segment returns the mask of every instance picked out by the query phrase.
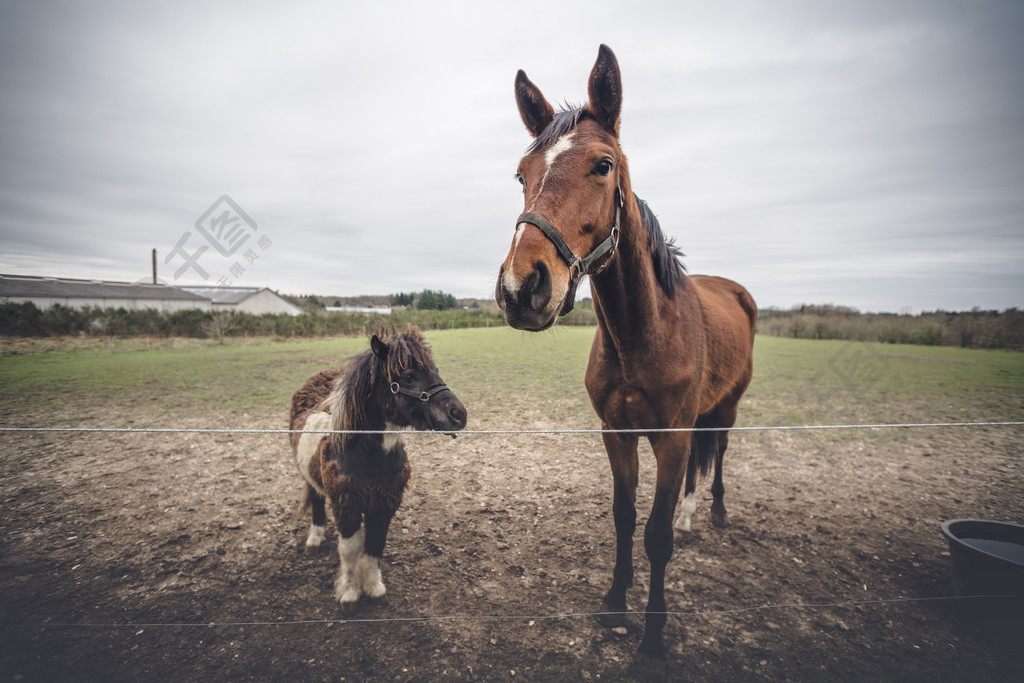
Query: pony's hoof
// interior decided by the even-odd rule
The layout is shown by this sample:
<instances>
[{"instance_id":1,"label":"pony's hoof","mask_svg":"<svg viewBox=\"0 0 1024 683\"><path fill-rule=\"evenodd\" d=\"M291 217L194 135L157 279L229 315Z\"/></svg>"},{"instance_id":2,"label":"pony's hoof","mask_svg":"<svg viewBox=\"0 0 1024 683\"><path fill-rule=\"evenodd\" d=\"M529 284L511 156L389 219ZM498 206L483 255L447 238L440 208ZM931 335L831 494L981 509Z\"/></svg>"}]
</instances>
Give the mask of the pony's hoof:
<instances>
[{"instance_id":1,"label":"pony's hoof","mask_svg":"<svg viewBox=\"0 0 1024 683\"><path fill-rule=\"evenodd\" d=\"M383 594L378 597L367 597L367 601L370 606L374 608L382 608L388 606L389 602L389 598L387 594Z\"/></svg>"},{"instance_id":2,"label":"pony's hoof","mask_svg":"<svg viewBox=\"0 0 1024 683\"><path fill-rule=\"evenodd\" d=\"M602 611L597 616L598 622L603 626L609 628L614 628L624 626L626 622L626 607L619 607L611 605L606 602L602 602Z\"/></svg>"},{"instance_id":3,"label":"pony's hoof","mask_svg":"<svg viewBox=\"0 0 1024 683\"><path fill-rule=\"evenodd\" d=\"M340 602L342 613L344 617L351 617L358 613L359 609L359 600L354 601Z\"/></svg>"},{"instance_id":4,"label":"pony's hoof","mask_svg":"<svg viewBox=\"0 0 1024 683\"><path fill-rule=\"evenodd\" d=\"M726 528L729 526L728 515L723 511L719 513L712 511L711 516L711 520L714 527L719 528Z\"/></svg>"}]
</instances>

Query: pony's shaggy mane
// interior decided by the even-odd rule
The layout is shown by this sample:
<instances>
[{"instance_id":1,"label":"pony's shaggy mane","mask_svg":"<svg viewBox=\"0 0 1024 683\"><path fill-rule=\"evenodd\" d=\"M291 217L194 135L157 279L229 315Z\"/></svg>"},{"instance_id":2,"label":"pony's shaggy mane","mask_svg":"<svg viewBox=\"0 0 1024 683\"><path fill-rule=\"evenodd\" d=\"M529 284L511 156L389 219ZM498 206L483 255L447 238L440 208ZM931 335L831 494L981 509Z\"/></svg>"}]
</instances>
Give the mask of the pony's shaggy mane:
<instances>
[{"instance_id":1,"label":"pony's shaggy mane","mask_svg":"<svg viewBox=\"0 0 1024 683\"><path fill-rule=\"evenodd\" d=\"M393 326L384 326L377 331L376 335L388 348L387 358L382 362L370 349L352 358L344 374L339 378L326 402L331 411L331 431L363 430L383 428L383 424L372 424L376 422L383 422L383 416L367 414L367 407L387 405L393 400L389 384L406 368L433 365L431 354L420 330L412 325L398 332ZM331 433L330 438L331 444L336 448L343 448L354 435L350 434Z\"/></svg>"}]
</instances>

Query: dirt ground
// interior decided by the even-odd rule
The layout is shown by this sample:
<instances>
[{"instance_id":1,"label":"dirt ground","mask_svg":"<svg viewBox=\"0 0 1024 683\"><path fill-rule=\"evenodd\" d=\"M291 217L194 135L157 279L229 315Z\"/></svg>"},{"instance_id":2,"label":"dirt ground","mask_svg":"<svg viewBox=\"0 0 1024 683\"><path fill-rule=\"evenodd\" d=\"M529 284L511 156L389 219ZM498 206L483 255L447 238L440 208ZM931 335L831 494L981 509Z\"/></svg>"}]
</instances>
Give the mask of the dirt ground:
<instances>
[{"instance_id":1,"label":"dirt ground","mask_svg":"<svg viewBox=\"0 0 1024 683\"><path fill-rule=\"evenodd\" d=\"M599 437L591 435L413 435L407 439L414 477L391 531L383 568L391 604L364 607L356 619L344 620L331 592L338 561L334 528L317 556L301 553L308 526L294 515L302 489L283 434L56 434L0 434L0 680L626 680L641 633L641 616L632 614L623 633L605 629L592 616L610 582L614 546L610 477ZM734 434L725 466L730 527L711 527L707 486L691 533L677 548L667 576L669 677L674 680L1023 680L1022 631L994 633L958 616L953 595L950 561L938 524L947 519L972 516L1024 522L1024 462L1019 429L959 429L853 433L747 432ZM641 526L650 507L654 459L644 445L639 503ZM639 541L635 551L638 584L630 593L630 609L643 610L648 565ZM284 428L285 406L279 418L259 419L253 427ZM203 415L188 427L212 426Z\"/></svg>"}]
</instances>

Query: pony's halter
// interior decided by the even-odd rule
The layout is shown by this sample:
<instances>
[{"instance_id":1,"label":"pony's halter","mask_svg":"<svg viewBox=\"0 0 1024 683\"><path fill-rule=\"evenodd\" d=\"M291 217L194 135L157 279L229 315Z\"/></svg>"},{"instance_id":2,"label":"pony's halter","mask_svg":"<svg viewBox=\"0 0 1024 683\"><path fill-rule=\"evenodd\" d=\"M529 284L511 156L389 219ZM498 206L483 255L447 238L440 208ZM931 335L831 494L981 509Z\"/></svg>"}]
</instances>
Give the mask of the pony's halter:
<instances>
[{"instance_id":1,"label":"pony's halter","mask_svg":"<svg viewBox=\"0 0 1024 683\"><path fill-rule=\"evenodd\" d=\"M390 381L390 390L394 396L400 394L416 398L422 403L425 420L430 430L437 431L431 418L430 413L429 403L432 397L438 393L449 389L445 383L441 383L434 386L427 390L419 392L403 387L396 381ZM448 432L443 432L455 439L456 434Z\"/></svg>"},{"instance_id":2,"label":"pony's halter","mask_svg":"<svg viewBox=\"0 0 1024 683\"><path fill-rule=\"evenodd\" d=\"M552 242L562 259L569 266L569 286L559 315L564 316L573 309L577 287L584 275L597 275L610 263L618 245L620 233L620 210L624 203L620 187L616 186L615 215L610 235L584 258L576 255L553 225L542 216L532 212L524 212L516 219L516 224L525 223L536 226ZM591 267L602 258L606 260L591 273Z\"/></svg>"}]
</instances>

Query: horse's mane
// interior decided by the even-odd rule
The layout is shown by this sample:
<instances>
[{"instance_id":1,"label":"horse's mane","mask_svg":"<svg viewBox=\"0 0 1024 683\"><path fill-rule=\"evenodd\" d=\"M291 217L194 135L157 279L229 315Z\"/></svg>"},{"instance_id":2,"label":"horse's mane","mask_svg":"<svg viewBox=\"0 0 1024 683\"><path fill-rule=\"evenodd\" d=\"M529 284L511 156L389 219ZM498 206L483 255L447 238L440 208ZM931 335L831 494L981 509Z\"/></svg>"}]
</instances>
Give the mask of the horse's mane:
<instances>
[{"instance_id":1,"label":"horse's mane","mask_svg":"<svg viewBox=\"0 0 1024 683\"><path fill-rule=\"evenodd\" d=\"M370 349L349 359L346 371L337 381L334 389L326 401L331 413L331 431L374 429L370 421L379 416L380 407L393 400L390 388L391 381L397 378L404 368L420 365L432 366L433 362L430 351L420 330L414 326L409 326L399 332L392 326L383 326L375 333L389 348L386 360L382 362ZM332 445L342 449L353 435L335 433L330 436Z\"/></svg>"},{"instance_id":2,"label":"horse's mane","mask_svg":"<svg viewBox=\"0 0 1024 683\"><path fill-rule=\"evenodd\" d=\"M648 237L648 245L652 254L652 262L657 281L667 296L672 297L678 287L684 286L686 281L686 269L681 259L684 255L676 244L674 239L666 239L660 227L660 223L647 203L634 194L640 213L641 221L646 230Z\"/></svg>"},{"instance_id":3,"label":"horse's mane","mask_svg":"<svg viewBox=\"0 0 1024 683\"><path fill-rule=\"evenodd\" d=\"M684 255L675 243L674 239L666 239L659 222L647 203L634 193L640 212L641 223L647 231L648 245L652 255L652 263L657 281L667 296L673 296L677 288L685 285L685 277L686 271L681 259ZM578 126L580 122L593 117L584 106L567 105L557 113L549 124L527 149L527 154L542 150L552 144Z\"/></svg>"}]
</instances>

